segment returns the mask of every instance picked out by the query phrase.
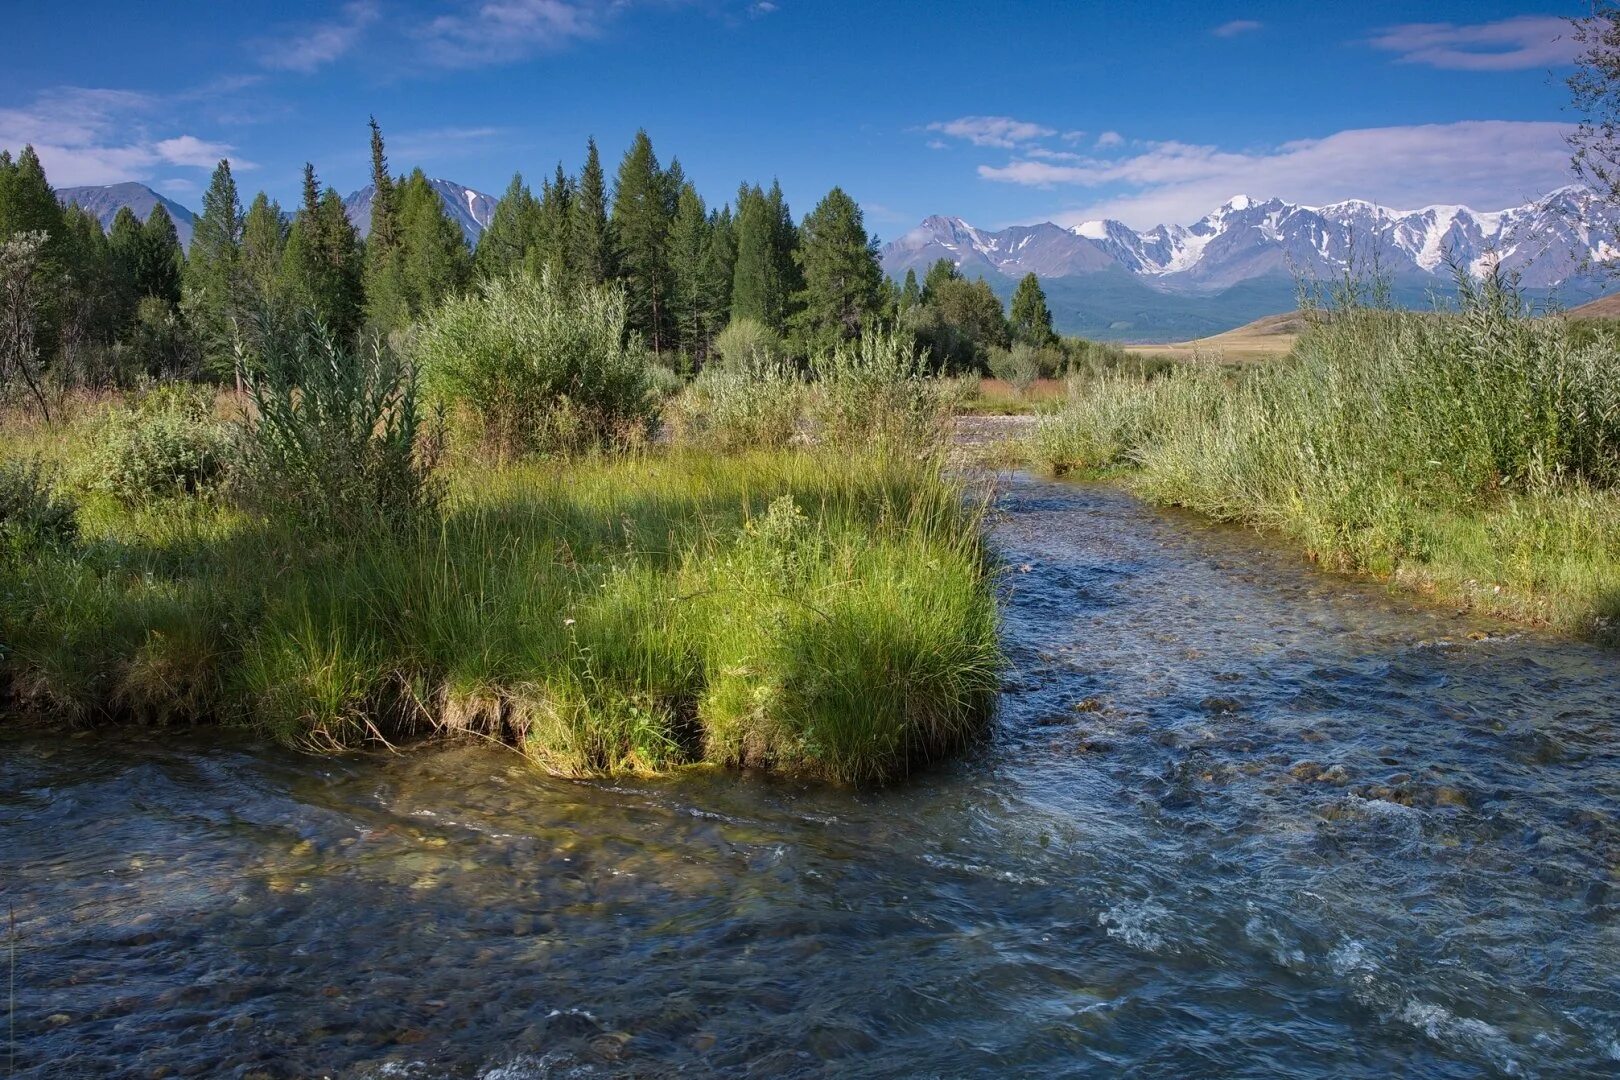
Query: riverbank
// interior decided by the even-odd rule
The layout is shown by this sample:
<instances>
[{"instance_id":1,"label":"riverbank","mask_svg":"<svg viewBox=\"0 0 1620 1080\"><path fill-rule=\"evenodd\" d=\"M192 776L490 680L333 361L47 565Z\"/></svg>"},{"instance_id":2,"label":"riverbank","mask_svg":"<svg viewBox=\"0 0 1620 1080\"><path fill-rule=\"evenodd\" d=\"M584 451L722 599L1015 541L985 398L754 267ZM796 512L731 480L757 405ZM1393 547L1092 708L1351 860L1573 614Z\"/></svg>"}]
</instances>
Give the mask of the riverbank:
<instances>
[{"instance_id":1,"label":"riverbank","mask_svg":"<svg viewBox=\"0 0 1620 1080\"><path fill-rule=\"evenodd\" d=\"M1241 372L1184 366L1157 377L1106 376L1074 384L1068 403L1043 417L1026 448L1035 461L1053 471L1112 477L1148 500L1278 532L1328 568L1388 578L1410 588L1494 614L1612 641L1620 632L1620 347L1611 339L1577 339L1562 320L1530 318L1508 291L1490 283L1465 297L1462 312L1446 316L1350 311L1308 328L1289 360Z\"/></svg>"},{"instance_id":2,"label":"riverbank","mask_svg":"<svg viewBox=\"0 0 1620 1080\"><path fill-rule=\"evenodd\" d=\"M415 528L316 541L237 510L227 498L195 493L125 505L107 495L86 494L72 540L10 554L0 616L10 706L64 724L232 724L267 732L286 744L327 750L436 732L464 732L509 742L552 771L570 775L658 771L689 763L760 767L840 781L883 780L959 749L982 734L992 707L998 659L994 597L974 501L916 454L785 451L731 455L675 449L616 457L449 470L441 512Z\"/></svg>"}]
</instances>

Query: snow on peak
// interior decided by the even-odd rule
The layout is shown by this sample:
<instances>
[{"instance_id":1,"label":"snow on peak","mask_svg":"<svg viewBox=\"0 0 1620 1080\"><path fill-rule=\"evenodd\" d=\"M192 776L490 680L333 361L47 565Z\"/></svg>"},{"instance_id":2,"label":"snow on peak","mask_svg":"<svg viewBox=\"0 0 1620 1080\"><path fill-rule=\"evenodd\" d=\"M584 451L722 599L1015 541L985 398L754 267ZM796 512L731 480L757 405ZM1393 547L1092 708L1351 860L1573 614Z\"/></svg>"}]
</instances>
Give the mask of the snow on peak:
<instances>
[{"instance_id":1,"label":"snow on peak","mask_svg":"<svg viewBox=\"0 0 1620 1080\"><path fill-rule=\"evenodd\" d=\"M1071 229L1075 234L1084 238L1095 240L1102 240L1108 237L1108 223L1101 220L1085 221L1075 226Z\"/></svg>"},{"instance_id":2,"label":"snow on peak","mask_svg":"<svg viewBox=\"0 0 1620 1080\"><path fill-rule=\"evenodd\" d=\"M1248 209L1254 204L1252 199L1248 196L1244 194L1236 194L1224 204L1223 209L1240 212Z\"/></svg>"}]
</instances>

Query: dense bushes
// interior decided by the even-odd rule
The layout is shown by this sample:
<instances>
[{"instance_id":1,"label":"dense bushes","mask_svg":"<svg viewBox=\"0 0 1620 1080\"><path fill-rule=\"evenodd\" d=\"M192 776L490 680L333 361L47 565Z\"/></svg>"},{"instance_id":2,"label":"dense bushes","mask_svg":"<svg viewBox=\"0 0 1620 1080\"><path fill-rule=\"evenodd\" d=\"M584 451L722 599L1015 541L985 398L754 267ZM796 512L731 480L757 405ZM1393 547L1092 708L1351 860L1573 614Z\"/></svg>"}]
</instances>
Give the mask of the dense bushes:
<instances>
[{"instance_id":1,"label":"dense bushes","mask_svg":"<svg viewBox=\"0 0 1620 1080\"><path fill-rule=\"evenodd\" d=\"M243 449L241 493L252 509L318 533L364 535L375 528L407 526L433 507L437 492L431 478L437 452L432 440L423 438L414 371L379 339L355 350L343 346L321 327L266 335L263 355L248 385L255 416Z\"/></svg>"},{"instance_id":2,"label":"dense bushes","mask_svg":"<svg viewBox=\"0 0 1620 1080\"><path fill-rule=\"evenodd\" d=\"M1465 583L1494 579L1493 593L1515 589L1522 606L1547 614L1533 596L1562 588L1572 622L1620 604L1620 542L1581 549L1586 568L1555 584L1524 560L1512 560L1502 521L1543 517L1537 529L1570 538L1574 518L1591 519L1583 493L1613 493L1620 480L1620 353L1608 342L1578 339L1563 320L1531 318L1511 290L1491 278L1477 286L1465 282L1458 312L1430 316L1364 308L1342 311L1308 329L1290 361L1242 372L1187 368L1160 379L1117 375L1078 382L1068 408L1042 422L1034 443L1039 457L1057 468L1129 464L1138 470L1132 483L1148 496L1227 519L1255 521L1287 530L1316 555L1350 568L1430 574Z\"/></svg>"},{"instance_id":3,"label":"dense bushes","mask_svg":"<svg viewBox=\"0 0 1620 1080\"><path fill-rule=\"evenodd\" d=\"M71 544L77 537L76 507L72 500L58 493L40 463L31 461L0 462L0 555L18 556L34 551L42 546Z\"/></svg>"},{"instance_id":4,"label":"dense bushes","mask_svg":"<svg viewBox=\"0 0 1620 1080\"><path fill-rule=\"evenodd\" d=\"M157 497L198 492L213 487L223 476L235 450L233 427L214 418L214 395L210 389L184 384L167 384L141 395L131 407L113 409L104 420L81 467L86 489L108 493L130 505Z\"/></svg>"},{"instance_id":5,"label":"dense bushes","mask_svg":"<svg viewBox=\"0 0 1620 1080\"><path fill-rule=\"evenodd\" d=\"M925 446L940 437L950 409L943 382L928 376L926 361L909 336L896 332L873 332L841 345L817 358L812 365L817 381L809 410L821 440L833 445L858 446L881 443Z\"/></svg>"},{"instance_id":6,"label":"dense bushes","mask_svg":"<svg viewBox=\"0 0 1620 1080\"><path fill-rule=\"evenodd\" d=\"M667 404L663 412L664 423L674 441L724 452L751 449L772 449L787 446L797 432L805 395L805 384L793 370L778 361L743 370L718 365L707 368Z\"/></svg>"},{"instance_id":7,"label":"dense bushes","mask_svg":"<svg viewBox=\"0 0 1620 1080\"><path fill-rule=\"evenodd\" d=\"M566 451L641 437L655 412L646 357L638 340L627 330L625 296L616 288L569 290L547 276L538 280L521 274L487 282L477 294L451 300L425 321L410 352L420 369L426 391L435 399L469 414L487 451L504 461L535 451Z\"/></svg>"}]
</instances>

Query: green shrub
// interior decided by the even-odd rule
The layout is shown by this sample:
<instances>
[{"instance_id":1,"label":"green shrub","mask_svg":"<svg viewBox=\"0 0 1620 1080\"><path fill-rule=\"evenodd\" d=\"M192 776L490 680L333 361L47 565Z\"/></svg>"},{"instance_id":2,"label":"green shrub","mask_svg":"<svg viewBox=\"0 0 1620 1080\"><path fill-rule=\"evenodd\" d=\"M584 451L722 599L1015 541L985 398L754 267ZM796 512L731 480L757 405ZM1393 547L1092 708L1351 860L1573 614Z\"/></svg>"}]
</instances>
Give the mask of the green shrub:
<instances>
[{"instance_id":1,"label":"green shrub","mask_svg":"<svg viewBox=\"0 0 1620 1080\"><path fill-rule=\"evenodd\" d=\"M354 535L378 526L398 527L418 520L434 508L439 493L432 476L437 456L436 441L422 431L414 371L378 339L355 351L342 346L321 327L270 336L248 387L255 415L244 443L244 473L240 491L249 505L272 516L330 536Z\"/></svg>"},{"instance_id":2,"label":"green shrub","mask_svg":"<svg viewBox=\"0 0 1620 1080\"><path fill-rule=\"evenodd\" d=\"M744 317L732 320L715 338L712 347L716 362L710 366L717 366L733 373L749 375L771 374L780 371L787 361L786 350L780 338L766 326L756 320Z\"/></svg>"},{"instance_id":3,"label":"green shrub","mask_svg":"<svg viewBox=\"0 0 1620 1080\"><path fill-rule=\"evenodd\" d=\"M59 493L39 463L31 461L9 461L0 464L0 549L15 555L26 553L46 545L69 546L77 537L76 506L72 499Z\"/></svg>"},{"instance_id":4,"label":"green shrub","mask_svg":"<svg viewBox=\"0 0 1620 1080\"><path fill-rule=\"evenodd\" d=\"M749 449L772 449L787 446L795 435L804 399L804 384L785 364L746 371L719 366L707 368L666 407L664 420L674 441L725 452Z\"/></svg>"},{"instance_id":5,"label":"green shrub","mask_svg":"<svg viewBox=\"0 0 1620 1080\"><path fill-rule=\"evenodd\" d=\"M989 369L993 376L1006 382L1020 396L1026 393L1043 374L1042 351L1024 342L1016 342L1009 349L991 348L989 355Z\"/></svg>"},{"instance_id":6,"label":"green shrub","mask_svg":"<svg viewBox=\"0 0 1620 1080\"><path fill-rule=\"evenodd\" d=\"M95 438L94 449L83 462L84 483L89 489L104 492L130 504L165 496L196 493L214 486L225 474L232 457L235 442L232 426L213 418L213 392L207 388L186 384L167 384L142 394L134 406L110 412Z\"/></svg>"},{"instance_id":7,"label":"green shrub","mask_svg":"<svg viewBox=\"0 0 1620 1080\"><path fill-rule=\"evenodd\" d=\"M627 327L624 293L616 288L567 289L550 279L519 275L487 282L478 294L452 299L428 318L411 347L428 395L450 407L469 409L479 428L484 447L498 459L505 460L531 452L565 452L641 438L655 417L656 407L645 351Z\"/></svg>"},{"instance_id":8,"label":"green shrub","mask_svg":"<svg viewBox=\"0 0 1620 1080\"><path fill-rule=\"evenodd\" d=\"M816 382L809 409L822 441L835 446L859 446L877 443L919 447L934 443L942 436L949 409L941 381L928 377L925 360L909 337L893 331L868 333L817 358L813 365Z\"/></svg>"}]
</instances>

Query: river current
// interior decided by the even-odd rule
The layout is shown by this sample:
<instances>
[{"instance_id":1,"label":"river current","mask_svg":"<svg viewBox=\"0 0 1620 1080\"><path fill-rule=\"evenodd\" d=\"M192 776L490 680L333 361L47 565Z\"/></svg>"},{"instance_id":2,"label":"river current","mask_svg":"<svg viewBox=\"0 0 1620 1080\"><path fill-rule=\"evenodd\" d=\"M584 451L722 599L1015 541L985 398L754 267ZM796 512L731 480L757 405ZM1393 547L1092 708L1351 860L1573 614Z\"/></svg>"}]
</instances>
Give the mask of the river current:
<instances>
[{"instance_id":1,"label":"river current","mask_svg":"<svg viewBox=\"0 0 1620 1080\"><path fill-rule=\"evenodd\" d=\"M497 746L427 746L330 758L301 757L234 733L0 734L0 919L15 918L0 965L11 976L14 1034L0 1029L0 1075L413 1078L714 1075L791 1077L1616 1076L1620 1065L1620 654L1397 597L1379 586L1319 573L1252 533L1151 510L1116 489L1004 476L991 531L1001 559L1008 672L992 739L971 755L885 789L859 792L715 771L650 781L574 782L547 777Z\"/></svg>"}]
</instances>

